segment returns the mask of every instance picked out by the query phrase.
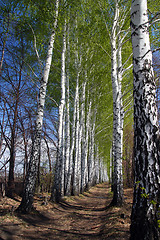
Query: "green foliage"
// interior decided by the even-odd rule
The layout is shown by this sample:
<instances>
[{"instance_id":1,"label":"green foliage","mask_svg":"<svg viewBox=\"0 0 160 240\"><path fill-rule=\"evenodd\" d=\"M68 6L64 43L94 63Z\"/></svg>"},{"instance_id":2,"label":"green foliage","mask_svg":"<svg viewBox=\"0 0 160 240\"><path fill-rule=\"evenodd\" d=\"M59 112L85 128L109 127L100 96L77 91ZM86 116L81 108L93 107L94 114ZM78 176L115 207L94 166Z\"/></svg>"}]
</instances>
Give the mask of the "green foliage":
<instances>
[{"instance_id":1,"label":"green foliage","mask_svg":"<svg viewBox=\"0 0 160 240\"><path fill-rule=\"evenodd\" d=\"M64 20L66 17L67 23L67 47L69 39L69 49L67 53L66 66L69 70L70 86L70 98L71 114L73 111L73 105L75 92L77 71L76 60L76 52L81 59L80 84L80 91L87 72L87 84L86 93L90 92L87 100L86 98L86 103L92 98L92 110L94 116L94 109L97 108L96 129L96 142L100 149L100 153L108 164L110 159L110 151L112 144L113 107L111 75L111 60L110 56L111 50L109 33L110 34L112 26L115 6L113 1L74 0L61 1L60 8L60 12L58 22L58 27L56 30L56 38L53 58L47 91L46 106L45 105L46 112L56 112L60 100L61 94L60 82L61 78L61 58ZM4 35L7 30L7 17L8 11L12 17L12 26L11 33L17 41L13 49L19 57L20 49L18 44L23 37L25 46L25 71L27 71L29 79L38 85L42 75L43 67L45 62L48 43L51 31L53 31L53 26L55 14L55 1L43 0L39 1L33 0L29 0L13 1L9 0L4 2L1 7L0 12L3 16L2 23ZM133 136L133 104L132 96L133 92L133 79L132 68L123 75L122 87L123 97L123 102L125 114L125 130L132 137L129 139L130 151L134 144L131 139ZM121 31L122 37L127 31L130 25L130 5L131 1L119 1L120 7L120 20L123 24ZM132 63L132 57L130 57L132 50L130 38L130 32L124 40L125 42L122 49L122 58L126 68ZM150 17L157 13L157 5L159 9L159 1L148 1L148 5L151 12ZM156 23L153 27L153 38L154 46L158 46L159 30L157 33L156 28L160 23ZM39 60L35 51L35 39L36 41L36 47L39 54ZM37 78L34 77L33 70L37 76ZM126 141L124 148L128 146ZM124 153L124 159L128 158ZM86 108L86 117L87 115L87 106ZM51 101L52 97L55 101Z\"/></svg>"}]
</instances>

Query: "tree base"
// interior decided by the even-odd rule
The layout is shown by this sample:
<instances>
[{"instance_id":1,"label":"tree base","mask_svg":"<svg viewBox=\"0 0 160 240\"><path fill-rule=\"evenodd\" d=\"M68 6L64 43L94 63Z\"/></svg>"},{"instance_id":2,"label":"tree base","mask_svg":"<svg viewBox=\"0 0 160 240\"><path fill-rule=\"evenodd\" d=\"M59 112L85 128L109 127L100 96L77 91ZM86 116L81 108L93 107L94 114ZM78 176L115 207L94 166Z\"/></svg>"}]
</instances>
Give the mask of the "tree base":
<instances>
[{"instance_id":1,"label":"tree base","mask_svg":"<svg viewBox=\"0 0 160 240\"><path fill-rule=\"evenodd\" d=\"M151 223L141 220L141 224L137 221L138 222L134 222L132 221L130 229L131 237L130 235L130 240L159 240L160 238L160 232L159 234L157 223L154 224L153 222L151 225Z\"/></svg>"},{"instance_id":2,"label":"tree base","mask_svg":"<svg viewBox=\"0 0 160 240\"><path fill-rule=\"evenodd\" d=\"M15 211L16 213L27 214L37 213L36 207L35 209L33 206L29 208L27 208L23 206L20 205Z\"/></svg>"},{"instance_id":3,"label":"tree base","mask_svg":"<svg viewBox=\"0 0 160 240\"><path fill-rule=\"evenodd\" d=\"M118 198L113 197L112 202L111 200L110 206L118 207L122 207L124 205L124 201L123 198L118 199Z\"/></svg>"}]
</instances>

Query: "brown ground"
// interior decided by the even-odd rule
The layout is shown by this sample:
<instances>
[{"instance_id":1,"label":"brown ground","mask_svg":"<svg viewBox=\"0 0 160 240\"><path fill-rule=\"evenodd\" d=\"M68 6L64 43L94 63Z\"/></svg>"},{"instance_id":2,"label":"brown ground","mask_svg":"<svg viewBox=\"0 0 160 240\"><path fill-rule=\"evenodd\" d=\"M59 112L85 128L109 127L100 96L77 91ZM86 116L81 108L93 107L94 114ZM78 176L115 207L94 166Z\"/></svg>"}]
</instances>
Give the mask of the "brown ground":
<instances>
[{"instance_id":1,"label":"brown ground","mask_svg":"<svg viewBox=\"0 0 160 240\"><path fill-rule=\"evenodd\" d=\"M0 239L5 240L12 240L33 239L37 240L41 239L46 240L86 240L90 239L99 240L111 239L118 240L128 240L129 238L130 215L132 198L132 189L125 189L125 204L123 208L109 207L112 197L109 186L106 184L99 184L82 195L74 197L65 198L60 204L56 204L48 203L47 205L43 205L43 197L36 196L34 206L36 207L36 211L29 215L16 215L13 210L20 204L20 198L17 197L15 201L6 197L0 200Z\"/></svg>"}]
</instances>

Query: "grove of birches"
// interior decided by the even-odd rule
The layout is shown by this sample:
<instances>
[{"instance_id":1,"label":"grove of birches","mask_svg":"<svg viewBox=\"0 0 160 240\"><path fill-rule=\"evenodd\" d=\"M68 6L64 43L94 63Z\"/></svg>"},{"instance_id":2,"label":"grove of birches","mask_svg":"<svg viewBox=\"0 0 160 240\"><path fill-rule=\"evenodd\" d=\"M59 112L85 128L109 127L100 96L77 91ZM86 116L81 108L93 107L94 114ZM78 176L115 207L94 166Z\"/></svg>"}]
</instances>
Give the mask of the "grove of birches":
<instances>
[{"instance_id":1,"label":"grove of birches","mask_svg":"<svg viewBox=\"0 0 160 240\"><path fill-rule=\"evenodd\" d=\"M131 234L130 240L160 240L159 230L160 178L159 126L158 115L159 100L160 44L160 4L158 0L94 0L0 0L0 7L0 150L0 180L6 184L6 196L13 198L15 193L15 182L19 181L23 182L23 191L21 203L16 211L29 214L32 210L35 191L49 191L50 195L50 201L59 203L64 196L78 195L90 189L93 185L103 182L107 182L112 185L113 196L112 205L121 207L125 201L123 191L124 187L133 187L134 191L130 230Z\"/></svg>"}]
</instances>

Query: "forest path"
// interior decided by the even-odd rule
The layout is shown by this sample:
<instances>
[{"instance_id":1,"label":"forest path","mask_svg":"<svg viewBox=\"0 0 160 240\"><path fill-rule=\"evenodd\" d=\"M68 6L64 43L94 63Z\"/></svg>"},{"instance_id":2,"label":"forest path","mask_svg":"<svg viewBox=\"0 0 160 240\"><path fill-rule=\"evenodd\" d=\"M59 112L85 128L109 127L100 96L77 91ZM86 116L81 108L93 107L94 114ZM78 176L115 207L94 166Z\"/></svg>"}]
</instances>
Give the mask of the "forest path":
<instances>
[{"instance_id":1,"label":"forest path","mask_svg":"<svg viewBox=\"0 0 160 240\"><path fill-rule=\"evenodd\" d=\"M10 211L11 209L18 206L20 202L6 198L2 200L6 202L0 201L0 239L5 240L13 240L32 239L37 240L41 239L48 240L86 240L92 239L99 240L110 239L125 240L129 239L130 216L132 196L132 189L125 189L125 205L121 208L109 207L112 197L109 185L104 183L91 188L89 191L77 196L65 198L60 204L54 204L49 202L46 206L42 204L43 198L36 197L34 204L36 211L31 214L22 215L16 215Z\"/></svg>"}]
</instances>

